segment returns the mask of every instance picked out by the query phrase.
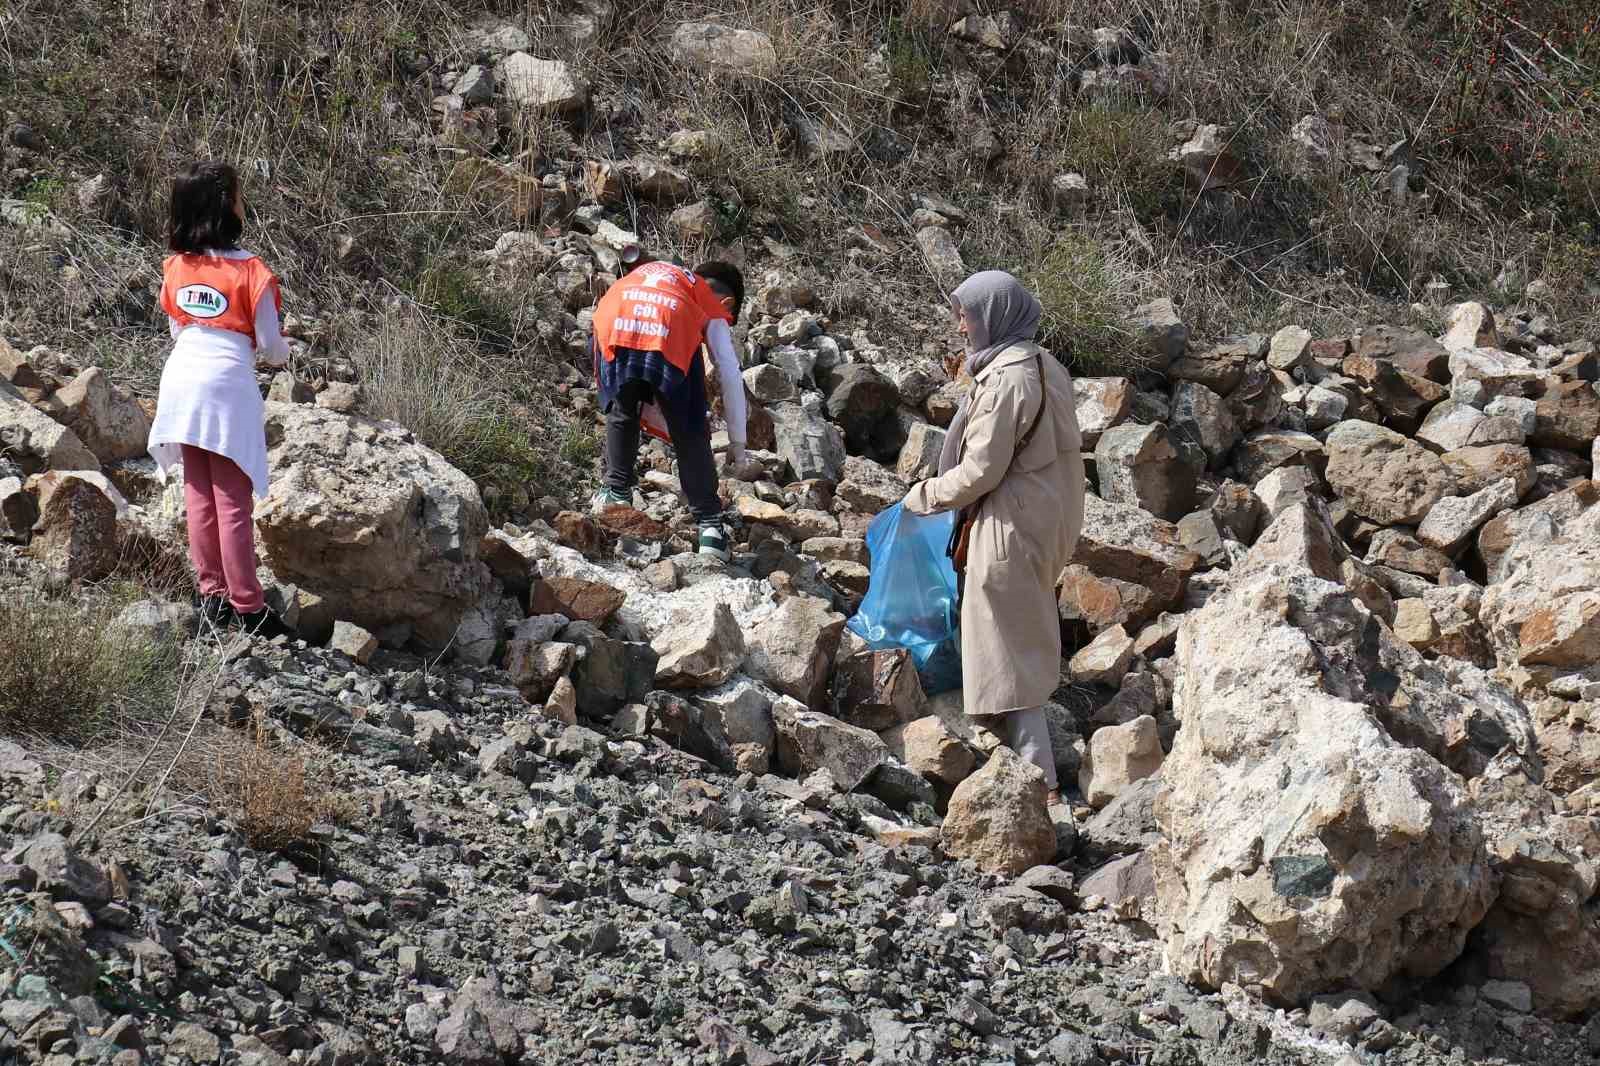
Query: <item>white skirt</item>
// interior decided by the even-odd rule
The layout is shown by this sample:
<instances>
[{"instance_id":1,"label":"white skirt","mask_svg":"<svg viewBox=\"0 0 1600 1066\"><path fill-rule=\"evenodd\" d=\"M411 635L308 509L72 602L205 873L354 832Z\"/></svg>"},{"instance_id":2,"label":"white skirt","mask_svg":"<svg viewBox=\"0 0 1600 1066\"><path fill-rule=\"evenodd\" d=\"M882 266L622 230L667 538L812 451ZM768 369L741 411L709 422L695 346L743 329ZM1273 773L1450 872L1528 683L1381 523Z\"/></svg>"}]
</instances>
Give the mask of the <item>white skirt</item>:
<instances>
[{"instance_id":1,"label":"white skirt","mask_svg":"<svg viewBox=\"0 0 1600 1066\"><path fill-rule=\"evenodd\" d=\"M182 464L181 445L201 448L231 459L251 480L255 498L267 496L268 472L263 403L254 372L254 348L249 336L192 324L181 330L163 370L158 397L157 412L149 438L149 450L164 479Z\"/></svg>"}]
</instances>

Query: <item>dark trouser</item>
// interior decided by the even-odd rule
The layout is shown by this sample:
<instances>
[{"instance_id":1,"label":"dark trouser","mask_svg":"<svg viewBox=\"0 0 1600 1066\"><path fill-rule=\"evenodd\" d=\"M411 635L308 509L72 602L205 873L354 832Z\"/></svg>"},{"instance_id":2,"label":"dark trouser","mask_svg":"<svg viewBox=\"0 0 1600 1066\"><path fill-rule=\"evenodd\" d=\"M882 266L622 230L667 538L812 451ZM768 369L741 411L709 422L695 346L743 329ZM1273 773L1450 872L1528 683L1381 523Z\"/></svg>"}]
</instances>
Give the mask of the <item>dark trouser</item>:
<instances>
[{"instance_id":1,"label":"dark trouser","mask_svg":"<svg viewBox=\"0 0 1600 1066\"><path fill-rule=\"evenodd\" d=\"M635 475L640 439L640 408L655 399L654 390L648 381L634 380L622 384L606 412L605 486L614 493L630 496L636 480ZM679 482L696 519L701 524L721 523L723 508L718 492L719 484L708 432L688 432L669 405L661 406L677 457Z\"/></svg>"}]
</instances>

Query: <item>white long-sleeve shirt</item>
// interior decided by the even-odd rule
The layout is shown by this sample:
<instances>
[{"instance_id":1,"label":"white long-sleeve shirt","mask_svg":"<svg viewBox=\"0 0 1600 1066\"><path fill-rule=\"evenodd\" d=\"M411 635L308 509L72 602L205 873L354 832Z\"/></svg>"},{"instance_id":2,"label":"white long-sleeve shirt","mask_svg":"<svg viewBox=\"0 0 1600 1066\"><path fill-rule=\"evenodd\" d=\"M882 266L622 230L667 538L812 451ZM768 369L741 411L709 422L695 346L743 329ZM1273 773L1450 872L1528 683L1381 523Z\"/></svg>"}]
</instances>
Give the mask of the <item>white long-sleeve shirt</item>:
<instances>
[{"instance_id":1,"label":"white long-sleeve shirt","mask_svg":"<svg viewBox=\"0 0 1600 1066\"><path fill-rule=\"evenodd\" d=\"M713 319L706 328L706 340L720 384L730 443L738 449L743 449L747 442L747 407L741 367L734 346L731 329L727 323L719 319Z\"/></svg>"}]
</instances>

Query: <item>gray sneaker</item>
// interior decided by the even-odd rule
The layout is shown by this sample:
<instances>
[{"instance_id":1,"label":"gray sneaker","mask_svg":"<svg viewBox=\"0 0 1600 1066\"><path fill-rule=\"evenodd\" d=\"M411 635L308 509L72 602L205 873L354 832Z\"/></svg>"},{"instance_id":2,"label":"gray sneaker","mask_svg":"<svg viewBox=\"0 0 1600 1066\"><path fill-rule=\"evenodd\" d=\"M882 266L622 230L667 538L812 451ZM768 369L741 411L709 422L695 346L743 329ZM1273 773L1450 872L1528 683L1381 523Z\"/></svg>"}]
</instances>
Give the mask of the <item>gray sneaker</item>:
<instances>
[{"instance_id":1,"label":"gray sneaker","mask_svg":"<svg viewBox=\"0 0 1600 1066\"><path fill-rule=\"evenodd\" d=\"M704 525L699 528L699 539L698 554L715 557L725 563L731 561L731 551L728 537L723 527L718 525Z\"/></svg>"}]
</instances>

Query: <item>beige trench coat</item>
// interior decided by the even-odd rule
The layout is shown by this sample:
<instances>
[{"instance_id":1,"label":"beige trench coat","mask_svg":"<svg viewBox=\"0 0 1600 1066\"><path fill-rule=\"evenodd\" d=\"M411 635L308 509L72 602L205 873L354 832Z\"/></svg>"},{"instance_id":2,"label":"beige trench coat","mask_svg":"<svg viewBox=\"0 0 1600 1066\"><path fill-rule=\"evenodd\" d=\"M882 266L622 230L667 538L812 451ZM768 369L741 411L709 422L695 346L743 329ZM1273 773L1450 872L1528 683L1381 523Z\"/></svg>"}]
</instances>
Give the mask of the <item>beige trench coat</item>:
<instances>
[{"instance_id":1,"label":"beige trench coat","mask_svg":"<svg viewBox=\"0 0 1600 1066\"><path fill-rule=\"evenodd\" d=\"M1008 347L977 375L957 464L944 474L914 485L904 503L913 513L926 514L962 508L983 499L969 545L961 628L964 707L970 715L994 715L1042 706L1058 686L1061 662L1060 623L1055 589L1059 576L1070 560L1082 526L1085 482L1071 376L1048 352L1043 354L1045 410L1028 448L1012 462L1016 447L1039 407L1040 384L1033 357L1036 347L1030 344Z\"/></svg>"}]
</instances>

